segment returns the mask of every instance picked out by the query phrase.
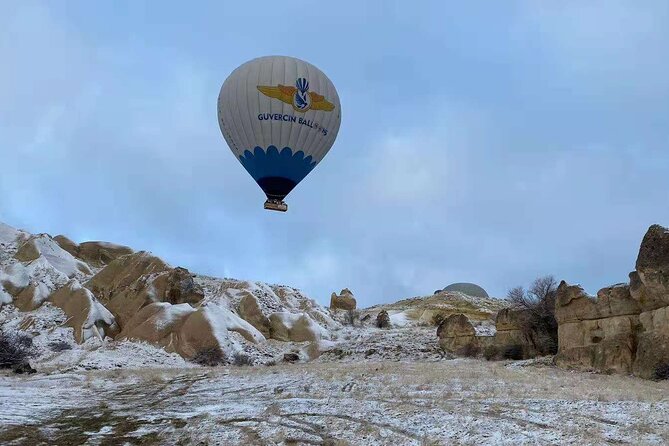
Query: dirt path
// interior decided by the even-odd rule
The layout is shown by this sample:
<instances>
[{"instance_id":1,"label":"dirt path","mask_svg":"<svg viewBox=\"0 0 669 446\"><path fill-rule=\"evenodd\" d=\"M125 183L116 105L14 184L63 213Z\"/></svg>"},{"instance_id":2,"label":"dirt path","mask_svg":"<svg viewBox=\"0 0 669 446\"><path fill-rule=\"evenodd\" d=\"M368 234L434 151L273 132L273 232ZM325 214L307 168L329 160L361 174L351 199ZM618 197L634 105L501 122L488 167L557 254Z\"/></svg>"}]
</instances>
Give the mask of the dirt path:
<instances>
[{"instance_id":1,"label":"dirt path","mask_svg":"<svg viewBox=\"0 0 669 446\"><path fill-rule=\"evenodd\" d=\"M596 375L534 366L522 367L471 360L446 360L438 362L393 362L317 363L258 368L117 371L29 377L0 377L0 444L201 444L205 445L258 444L386 444L390 445L407 444L669 444L669 383L657 383L629 377Z\"/></svg>"}]
</instances>

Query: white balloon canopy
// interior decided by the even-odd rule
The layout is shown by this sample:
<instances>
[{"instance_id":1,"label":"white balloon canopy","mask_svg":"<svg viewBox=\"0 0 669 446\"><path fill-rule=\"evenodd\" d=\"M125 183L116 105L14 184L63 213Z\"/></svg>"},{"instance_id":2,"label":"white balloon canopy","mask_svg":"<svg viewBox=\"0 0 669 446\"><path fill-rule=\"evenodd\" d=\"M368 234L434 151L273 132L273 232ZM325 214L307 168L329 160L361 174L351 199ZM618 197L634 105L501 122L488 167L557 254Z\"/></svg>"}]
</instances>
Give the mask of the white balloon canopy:
<instances>
[{"instance_id":1,"label":"white balloon canopy","mask_svg":"<svg viewBox=\"0 0 669 446\"><path fill-rule=\"evenodd\" d=\"M234 70L222 85L218 99L218 119L223 136L234 154L266 194L268 200L265 204L265 208L285 211L287 207L283 200L301 180L305 178L330 150L337 136L341 119L340 103L335 87L323 72L309 63L292 57L280 56L268 56L251 60Z\"/></svg>"}]
</instances>

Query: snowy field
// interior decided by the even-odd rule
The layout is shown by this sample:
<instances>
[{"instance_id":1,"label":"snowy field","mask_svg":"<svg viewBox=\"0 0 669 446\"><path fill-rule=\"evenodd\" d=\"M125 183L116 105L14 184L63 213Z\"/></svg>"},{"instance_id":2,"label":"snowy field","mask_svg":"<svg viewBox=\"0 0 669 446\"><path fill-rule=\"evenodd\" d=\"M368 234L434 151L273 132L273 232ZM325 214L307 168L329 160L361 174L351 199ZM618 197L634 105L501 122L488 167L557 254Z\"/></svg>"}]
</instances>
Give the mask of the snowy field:
<instances>
[{"instance_id":1,"label":"snowy field","mask_svg":"<svg viewBox=\"0 0 669 446\"><path fill-rule=\"evenodd\" d=\"M386 444L390 445L485 444L669 444L669 382L652 382L624 376L609 376L559 370L536 361L513 363L445 359L437 361L399 362L386 361L323 362L265 367L239 367L178 369L104 370L23 377L0 375L0 444L92 444L200 444L205 445L298 444L331 445Z\"/></svg>"}]
</instances>

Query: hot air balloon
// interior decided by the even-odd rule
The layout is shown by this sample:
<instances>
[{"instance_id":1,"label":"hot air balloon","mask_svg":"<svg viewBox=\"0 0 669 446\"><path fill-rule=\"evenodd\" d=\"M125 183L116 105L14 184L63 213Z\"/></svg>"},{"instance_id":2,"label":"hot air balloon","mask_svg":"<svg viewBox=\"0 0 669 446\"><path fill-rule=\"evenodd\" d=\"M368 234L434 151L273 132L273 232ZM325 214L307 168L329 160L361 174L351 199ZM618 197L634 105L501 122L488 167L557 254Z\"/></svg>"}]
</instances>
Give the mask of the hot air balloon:
<instances>
[{"instance_id":1,"label":"hot air balloon","mask_svg":"<svg viewBox=\"0 0 669 446\"><path fill-rule=\"evenodd\" d=\"M310 63L291 57L277 56L255 58L234 70L222 85L218 99L218 118L221 131L227 143L235 156L266 194L265 209L287 211L287 205L283 200L314 168L324 157L333 145L339 129L341 117L340 102L334 86L324 73Z\"/></svg>"}]
</instances>

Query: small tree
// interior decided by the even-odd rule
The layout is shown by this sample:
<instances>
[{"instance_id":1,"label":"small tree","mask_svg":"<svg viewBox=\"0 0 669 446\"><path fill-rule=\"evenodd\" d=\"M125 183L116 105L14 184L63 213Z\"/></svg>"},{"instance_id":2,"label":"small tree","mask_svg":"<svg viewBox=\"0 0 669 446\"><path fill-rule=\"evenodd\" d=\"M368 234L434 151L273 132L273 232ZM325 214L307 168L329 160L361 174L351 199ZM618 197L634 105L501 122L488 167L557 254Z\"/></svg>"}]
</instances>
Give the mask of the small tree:
<instances>
[{"instance_id":1,"label":"small tree","mask_svg":"<svg viewBox=\"0 0 669 446\"><path fill-rule=\"evenodd\" d=\"M33 346L31 337L25 334L19 332L11 333L4 331L0 329L0 368L15 368L28 363L28 359L34 354Z\"/></svg>"},{"instance_id":2,"label":"small tree","mask_svg":"<svg viewBox=\"0 0 669 446\"><path fill-rule=\"evenodd\" d=\"M557 282L552 275L536 278L526 291L521 285L513 288L507 293L507 300L520 309L526 311L527 317L523 319L520 328L524 335L529 339L540 354L556 354L558 345L557 333L558 325L555 316L555 305Z\"/></svg>"}]
</instances>

